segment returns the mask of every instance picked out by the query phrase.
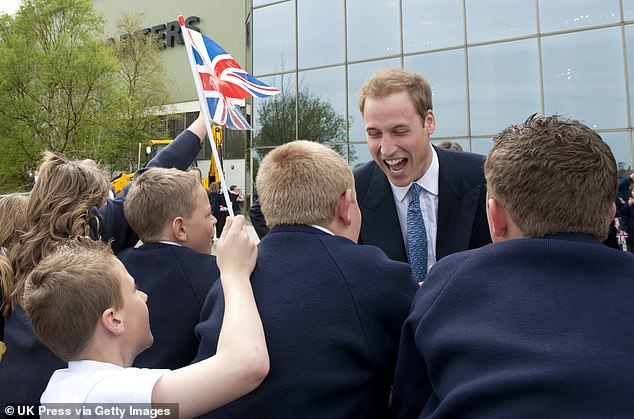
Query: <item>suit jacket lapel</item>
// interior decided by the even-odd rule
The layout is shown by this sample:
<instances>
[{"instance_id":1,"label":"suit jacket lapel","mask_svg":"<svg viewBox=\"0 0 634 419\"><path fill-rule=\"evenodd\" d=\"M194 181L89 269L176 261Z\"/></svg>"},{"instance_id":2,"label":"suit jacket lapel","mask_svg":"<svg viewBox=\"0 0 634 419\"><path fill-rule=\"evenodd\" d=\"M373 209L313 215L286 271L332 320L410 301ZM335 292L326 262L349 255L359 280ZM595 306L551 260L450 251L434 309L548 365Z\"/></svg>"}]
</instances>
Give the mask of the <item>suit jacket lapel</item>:
<instances>
[{"instance_id":1,"label":"suit jacket lapel","mask_svg":"<svg viewBox=\"0 0 634 419\"><path fill-rule=\"evenodd\" d=\"M364 244L371 244L379 247L392 259L407 262L407 258L397 213L392 192L386 176L378 166L374 164L372 175L368 191L360 205L364 208L361 235Z\"/></svg>"},{"instance_id":2,"label":"suit jacket lapel","mask_svg":"<svg viewBox=\"0 0 634 419\"><path fill-rule=\"evenodd\" d=\"M438 260L445 256L468 248L481 188L481 184L474 187L469 184L462 174L461 170L448 152L442 149L436 148L439 161L438 221L436 247L436 259Z\"/></svg>"}]
</instances>

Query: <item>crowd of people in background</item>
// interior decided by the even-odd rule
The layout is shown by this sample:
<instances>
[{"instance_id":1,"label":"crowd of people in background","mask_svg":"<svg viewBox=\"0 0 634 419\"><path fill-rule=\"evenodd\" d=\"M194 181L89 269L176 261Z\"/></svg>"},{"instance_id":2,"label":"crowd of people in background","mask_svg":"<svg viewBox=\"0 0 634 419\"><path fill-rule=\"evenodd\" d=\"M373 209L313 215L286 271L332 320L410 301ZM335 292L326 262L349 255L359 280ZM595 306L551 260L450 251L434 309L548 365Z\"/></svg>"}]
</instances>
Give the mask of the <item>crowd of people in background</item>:
<instances>
[{"instance_id":1,"label":"crowd of people in background","mask_svg":"<svg viewBox=\"0 0 634 419\"><path fill-rule=\"evenodd\" d=\"M418 418L628 417L634 409L629 389L634 382L633 334L628 320L634 316L634 194L634 173L619 181L614 156L600 136L579 121L559 116L533 116L496 134L488 157L466 152L456 143L431 144L437 122L429 83L419 74L398 68L376 72L362 85L358 99L372 161L352 170L336 152L316 142L296 141L276 147L262 160L256 180L257 194L247 212L261 240L256 246L245 231L244 191L235 184L227 187L228 203L218 181L204 189L200 168L191 167L205 137L207 123L202 115L133 177L134 181L113 198L108 178L93 160L73 161L45 151L31 193L0 198L0 283L1 287L0 404L103 403L177 403L179 417L240 418ZM211 251L217 237L216 257Z\"/></svg>"}]
</instances>

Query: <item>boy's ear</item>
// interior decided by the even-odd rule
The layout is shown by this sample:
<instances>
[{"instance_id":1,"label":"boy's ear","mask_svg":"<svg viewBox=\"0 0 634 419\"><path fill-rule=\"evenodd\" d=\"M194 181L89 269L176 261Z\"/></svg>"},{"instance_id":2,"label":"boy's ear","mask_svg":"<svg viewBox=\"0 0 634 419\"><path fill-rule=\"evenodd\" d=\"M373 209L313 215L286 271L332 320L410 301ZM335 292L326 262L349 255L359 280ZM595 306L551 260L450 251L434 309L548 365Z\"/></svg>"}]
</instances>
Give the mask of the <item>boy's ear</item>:
<instances>
[{"instance_id":1,"label":"boy's ear","mask_svg":"<svg viewBox=\"0 0 634 419\"><path fill-rule=\"evenodd\" d=\"M186 241L187 237L186 231L182 217L176 217L172 222L171 226L172 228L172 232L177 241Z\"/></svg>"},{"instance_id":2,"label":"boy's ear","mask_svg":"<svg viewBox=\"0 0 634 419\"><path fill-rule=\"evenodd\" d=\"M102 313L101 318L101 324L106 330L112 334L117 336L123 333L125 329L123 322L118 312L113 308L108 308Z\"/></svg>"},{"instance_id":3,"label":"boy's ear","mask_svg":"<svg viewBox=\"0 0 634 419\"><path fill-rule=\"evenodd\" d=\"M500 239L504 238L507 232L508 226L508 215L505 208L494 198L488 198L488 205L490 229L492 237L493 242L499 241Z\"/></svg>"},{"instance_id":4,"label":"boy's ear","mask_svg":"<svg viewBox=\"0 0 634 419\"><path fill-rule=\"evenodd\" d=\"M350 213L351 205L353 201L353 194L351 189L347 189L339 198L336 209L336 218L339 219L346 227L352 223L352 218Z\"/></svg>"}]
</instances>

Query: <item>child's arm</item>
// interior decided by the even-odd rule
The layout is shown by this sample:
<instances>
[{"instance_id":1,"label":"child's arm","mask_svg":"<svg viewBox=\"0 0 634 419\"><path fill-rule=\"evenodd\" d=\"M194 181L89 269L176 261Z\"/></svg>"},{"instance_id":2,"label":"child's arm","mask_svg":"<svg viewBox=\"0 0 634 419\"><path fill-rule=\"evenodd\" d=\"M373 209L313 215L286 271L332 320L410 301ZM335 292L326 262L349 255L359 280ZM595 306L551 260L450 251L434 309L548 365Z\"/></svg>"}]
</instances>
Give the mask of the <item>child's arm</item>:
<instances>
[{"instance_id":1,"label":"child's arm","mask_svg":"<svg viewBox=\"0 0 634 419\"><path fill-rule=\"evenodd\" d=\"M225 302L225 310L216 353L212 357L192 365L169 372L156 382L152 395L152 403L179 403L179 414L181 418L200 415L230 402L255 389L265 378L269 369L269 361L263 329L250 284L250 275L254 268L257 255L257 247L252 243L243 227L245 218L239 214L234 219L228 218L218 245L217 262L220 270Z\"/></svg>"}]
</instances>

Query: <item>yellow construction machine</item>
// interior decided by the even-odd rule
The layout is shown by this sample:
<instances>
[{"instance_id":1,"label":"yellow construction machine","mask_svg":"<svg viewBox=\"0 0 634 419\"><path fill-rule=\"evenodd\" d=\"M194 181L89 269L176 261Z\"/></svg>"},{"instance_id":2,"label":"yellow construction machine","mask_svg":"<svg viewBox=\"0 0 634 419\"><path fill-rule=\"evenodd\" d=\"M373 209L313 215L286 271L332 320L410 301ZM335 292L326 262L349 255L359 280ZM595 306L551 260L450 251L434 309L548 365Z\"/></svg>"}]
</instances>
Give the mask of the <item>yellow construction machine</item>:
<instances>
[{"instance_id":1,"label":"yellow construction machine","mask_svg":"<svg viewBox=\"0 0 634 419\"><path fill-rule=\"evenodd\" d=\"M146 146L146 155L151 159L174 140L168 139L158 139L156 140L149 140ZM123 172L113 179L111 183L114 189L115 195L121 192L127 184L132 181L134 173L129 173ZM212 154L210 159L210 163L208 175L202 179L203 181L203 186L207 189L209 188L209 184L220 180L219 171L218 167L216 165ZM222 142L222 127L215 125L212 128L212 132L217 150L221 156Z\"/></svg>"}]
</instances>

